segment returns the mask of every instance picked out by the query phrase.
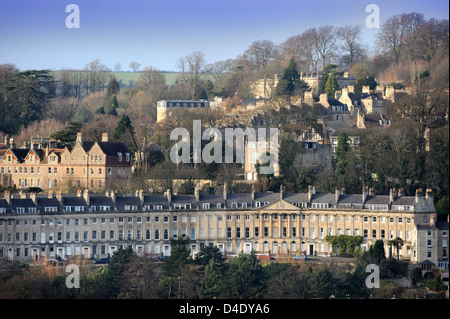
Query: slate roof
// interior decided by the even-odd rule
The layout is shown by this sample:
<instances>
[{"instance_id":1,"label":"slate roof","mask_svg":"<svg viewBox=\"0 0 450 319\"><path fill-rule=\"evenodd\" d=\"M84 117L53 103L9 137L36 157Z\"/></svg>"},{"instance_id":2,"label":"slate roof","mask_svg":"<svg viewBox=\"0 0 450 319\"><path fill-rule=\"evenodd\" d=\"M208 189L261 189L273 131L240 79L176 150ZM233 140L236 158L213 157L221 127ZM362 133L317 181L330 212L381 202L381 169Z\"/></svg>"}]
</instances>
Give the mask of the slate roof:
<instances>
[{"instance_id":1,"label":"slate roof","mask_svg":"<svg viewBox=\"0 0 450 319\"><path fill-rule=\"evenodd\" d=\"M313 195L312 194L311 203L327 203L331 206L332 206L336 205L335 194L329 193L317 193Z\"/></svg>"},{"instance_id":2,"label":"slate roof","mask_svg":"<svg viewBox=\"0 0 450 319\"><path fill-rule=\"evenodd\" d=\"M41 212L45 212L45 207L57 207L58 211L62 210L61 209L61 206L59 201L57 198L53 197L54 198L49 198L37 197L36 200L36 205Z\"/></svg>"},{"instance_id":3,"label":"slate roof","mask_svg":"<svg viewBox=\"0 0 450 319\"><path fill-rule=\"evenodd\" d=\"M449 222L436 222L436 227L440 230L449 230Z\"/></svg>"},{"instance_id":4,"label":"slate roof","mask_svg":"<svg viewBox=\"0 0 450 319\"><path fill-rule=\"evenodd\" d=\"M25 207L23 208L32 207L36 207L36 206L32 199L28 198L27 199L21 198L12 198L11 201L11 207L15 209L18 207Z\"/></svg>"},{"instance_id":5,"label":"slate roof","mask_svg":"<svg viewBox=\"0 0 450 319\"><path fill-rule=\"evenodd\" d=\"M141 207L141 202L139 197L133 196L117 196L116 199L116 208L119 210L125 210L125 205L133 205L139 208L138 209L142 208Z\"/></svg>"},{"instance_id":6,"label":"slate roof","mask_svg":"<svg viewBox=\"0 0 450 319\"><path fill-rule=\"evenodd\" d=\"M389 205L389 195L368 195L366 198L366 204L380 204Z\"/></svg>"},{"instance_id":7,"label":"slate roof","mask_svg":"<svg viewBox=\"0 0 450 319\"><path fill-rule=\"evenodd\" d=\"M62 206L80 206L87 207L87 204L84 198L85 197L69 196L63 196L62 199Z\"/></svg>"},{"instance_id":8,"label":"slate roof","mask_svg":"<svg viewBox=\"0 0 450 319\"><path fill-rule=\"evenodd\" d=\"M308 198L307 193L285 193L283 197L284 200L290 203L304 203L308 201Z\"/></svg>"},{"instance_id":9,"label":"slate roof","mask_svg":"<svg viewBox=\"0 0 450 319\"><path fill-rule=\"evenodd\" d=\"M224 199L222 195L208 194L200 194L199 196L199 200L200 204L205 203L216 204L220 203L222 204L224 203Z\"/></svg>"},{"instance_id":10,"label":"slate roof","mask_svg":"<svg viewBox=\"0 0 450 319\"><path fill-rule=\"evenodd\" d=\"M11 149L11 151L17 158L19 162L23 162L25 158L30 150L28 149Z\"/></svg>"},{"instance_id":11,"label":"slate roof","mask_svg":"<svg viewBox=\"0 0 450 319\"><path fill-rule=\"evenodd\" d=\"M123 154L128 153L132 154L131 153L124 143L118 142L97 142L100 147L102 150L106 155L115 156L119 152Z\"/></svg>"},{"instance_id":12,"label":"slate roof","mask_svg":"<svg viewBox=\"0 0 450 319\"><path fill-rule=\"evenodd\" d=\"M10 213L11 211L10 205L9 205L5 199L0 199L0 208L6 208L6 213Z\"/></svg>"},{"instance_id":13,"label":"slate roof","mask_svg":"<svg viewBox=\"0 0 450 319\"><path fill-rule=\"evenodd\" d=\"M110 197L103 195L91 195L90 198L90 206L108 206L113 207L114 205L112 200Z\"/></svg>"},{"instance_id":14,"label":"slate roof","mask_svg":"<svg viewBox=\"0 0 450 319\"><path fill-rule=\"evenodd\" d=\"M356 194L341 194L339 198L338 207L339 205L340 204L349 204L362 206L362 195Z\"/></svg>"},{"instance_id":15,"label":"slate roof","mask_svg":"<svg viewBox=\"0 0 450 319\"><path fill-rule=\"evenodd\" d=\"M251 195L252 194L243 194L245 193L239 194L234 193L230 194L227 194L227 199L225 203L226 208L231 208L233 202L240 203L238 204L247 203L247 207L249 207L250 208L252 204ZM238 206L241 207L241 205Z\"/></svg>"},{"instance_id":16,"label":"slate roof","mask_svg":"<svg viewBox=\"0 0 450 319\"><path fill-rule=\"evenodd\" d=\"M392 205L415 205L415 197L407 196L402 196L398 197L394 197L394 201L393 201Z\"/></svg>"}]
</instances>

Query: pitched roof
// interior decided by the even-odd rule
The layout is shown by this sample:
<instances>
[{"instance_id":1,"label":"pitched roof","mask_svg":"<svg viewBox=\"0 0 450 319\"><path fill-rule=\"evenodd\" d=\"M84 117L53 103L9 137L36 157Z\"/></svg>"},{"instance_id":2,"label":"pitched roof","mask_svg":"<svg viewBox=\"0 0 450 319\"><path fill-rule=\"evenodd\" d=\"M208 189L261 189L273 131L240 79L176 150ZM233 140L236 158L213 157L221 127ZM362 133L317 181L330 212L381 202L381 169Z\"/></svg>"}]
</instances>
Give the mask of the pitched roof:
<instances>
[{"instance_id":1,"label":"pitched roof","mask_svg":"<svg viewBox=\"0 0 450 319\"><path fill-rule=\"evenodd\" d=\"M103 195L90 195L90 206L108 206L112 207L114 206L111 197L110 197Z\"/></svg>"},{"instance_id":2,"label":"pitched roof","mask_svg":"<svg viewBox=\"0 0 450 319\"><path fill-rule=\"evenodd\" d=\"M45 207L57 207L58 211L61 207L59 200L57 198L37 197L36 200L36 205L40 211L45 211Z\"/></svg>"},{"instance_id":3,"label":"pitched roof","mask_svg":"<svg viewBox=\"0 0 450 319\"><path fill-rule=\"evenodd\" d=\"M32 199L28 198L27 199L23 198L12 198L10 204L12 208L23 207L36 207L36 206Z\"/></svg>"},{"instance_id":4,"label":"pitched roof","mask_svg":"<svg viewBox=\"0 0 450 319\"><path fill-rule=\"evenodd\" d=\"M362 205L362 195L356 194L342 194L344 195L340 195L338 204L342 203L343 204L347 204Z\"/></svg>"},{"instance_id":5,"label":"pitched roof","mask_svg":"<svg viewBox=\"0 0 450 319\"><path fill-rule=\"evenodd\" d=\"M127 153L131 153L124 143L120 142L97 142L97 143L105 154L108 155L117 155L119 152L123 154Z\"/></svg>"},{"instance_id":6,"label":"pitched roof","mask_svg":"<svg viewBox=\"0 0 450 319\"><path fill-rule=\"evenodd\" d=\"M336 205L335 194L329 193L317 193L313 195L312 194L311 203L327 203L331 205Z\"/></svg>"},{"instance_id":7,"label":"pitched roof","mask_svg":"<svg viewBox=\"0 0 450 319\"><path fill-rule=\"evenodd\" d=\"M62 199L62 206L82 206L87 207L87 204L84 198L85 197L69 196L63 196Z\"/></svg>"},{"instance_id":8,"label":"pitched roof","mask_svg":"<svg viewBox=\"0 0 450 319\"><path fill-rule=\"evenodd\" d=\"M133 196L117 196L116 198L116 202L115 204L118 210L124 210L125 205L133 205L139 207L141 207L141 202L139 197Z\"/></svg>"}]
</instances>

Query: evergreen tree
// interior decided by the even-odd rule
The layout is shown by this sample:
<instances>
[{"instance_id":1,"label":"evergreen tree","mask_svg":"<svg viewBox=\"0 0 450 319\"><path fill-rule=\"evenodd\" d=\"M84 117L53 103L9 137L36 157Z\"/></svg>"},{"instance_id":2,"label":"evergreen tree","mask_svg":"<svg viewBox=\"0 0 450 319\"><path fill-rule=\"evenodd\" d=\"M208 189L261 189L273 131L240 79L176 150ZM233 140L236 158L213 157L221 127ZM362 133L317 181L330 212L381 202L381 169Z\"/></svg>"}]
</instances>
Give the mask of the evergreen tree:
<instances>
[{"instance_id":1,"label":"evergreen tree","mask_svg":"<svg viewBox=\"0 0 450 319\"><path fill-rule=\"evenodd\" d=\"M333 71L328 77L324 88L325 92L329 98L334 98L336 89L337 90L339 90L339 85L336 78L337 73Z\"/></svg>"},{"instance_id":2,"label":"evergreen tree","mask_svg":"<svg viewBox=\"0 0 450 319\"><path fill-rule=\"evenodd\" d=\"M178 297L180 297L181 289L181 285L184 280L186 280L183 275L186 271L187 267L191 264L190 253L190 249L188 249L189 242L190 242L189 238L185 239L178 237L178 239L170 239L171 250L171 254L164 259L163 260L163 271L165 276L164 283L166 289L167 289L169 298L173 296L176 293Z\"/></svg>"},{"instance_id":3,"label":"evergreen tree","mask_svg":"<svg viewBox=\"0 0 450 319\"><path fill-rule=\"evenodd\" d=\"M130 149L130 150L135 151L137 150L137 144L135 138L135 134L134 129L131 123L131 120L128 115L124 114L123 114L118 122L116 127L114 131L113 138L116 140L124 142Z\"/></svg>"},{"instance_id":4,"label":"evergreen tree","mask_svg":"<svg viewBox=\"0 0 450 319\"><path fill-rule=\"evenodd\" d=\"M243 299L260 298L264 290L264 272L253 251L251 254L240 253L229 265L225 274L225 279L223 283L225 286L224 290L225 294L224 298L239 298Z\"/></svg>"},{"instance_id":5,"label":"evergreen tree","mask_svg":"<svg viewBox=\"0 0 450 319\"><path fill-rule=\"evenodd\" d=\"M327 299L334 293L335 281L330 272L327 268L323 268L323 269L316 271L311 274L309 279L310 289L311 294L316 298Z\"/></svg>"},{"instance_id":6,"label":"evergreen tree","mask_svg":"<svg viewBox=\"0 0 450 319\"><path fill-rule=\"evenodd\" d=\"M275 92L275 96L286 95L292 96L296 94L300 95L309 89L308 85L303 81L300 80L300 75L297 69L296 61L292 58L291 58L287 67L283 71L282 77L279 80Z\"/></svg>"},{"instance_id":7,"label":"evergreen tree","mask_svg":"<svg viewBox=\"0 0 450 319\"><path fill-rule=\"evenodd\" d=\"M65 145L72 146L75 144L77 133L80 132L84 124L83 122L75 122L73 121L68 123L67 127L66 127L62 130L56 132L51 135L51 138L54 138L59 141Z\"/></svg>"},{"instance_id":8,"label":"evergreen tree","mask_svg":"<svg viewBox=\"0 0 450 319\"><path fill-rule=\"evenodd\" d=\"M377 85L377 83L373 77L372 76L357 80L356 84L355 82L355 88L354 86L355 93L359 93L358 94L362 92L362 87L365 86L369 86L370 91L371 90L375 90Z\"/></svg>"},{"instance_id":9,"label":"evergreen tree","mask_svg":"<svg viewBox=\"0 0 450 319\"><path fill-rule=\"evenodd\" d=\"M107 93L108 96L115 95L120 91L120 86L118 82L115 77L112 77L108 84Z\"/></svg>"},{"instance_id":10,"label":"evergreen tree","mask_svg":"<svg viewBox=\"0 0 450 319\"><path fill-rule=\"evenodd\" d=\"M223 271L216 263L214 258L211 258L205 268L204 279L203 284L203 288L200 292L200 297L203 299L212 299L219 298L223 292L222 291L222 283L224 279Z\"/></svg>"},{"instance_id":11,"label":"evergreen tree","mask_svg":"<svg viewBox=\"0 0 450 319\"><path fill-rule=\"evenodd\" d=\"M118 114L117 115L118 102L115 94L111 94L113 95L110 95L108 105L108 109L107 113L111 115L117 116Z\"/></svg>"},{"instance_id":12,"label":"evergreen tree","mask_svg":"<svg viewBox=\"0 0 450 319\"><path fill-rule=\"evenodd\" d=\"M21 125L26 127L32 122L42 119L42 112L48 97L51 97L52 91L52 87L54 84L53 78L47 70L31 70L29 71L19 72L15 73L5 89L4 95L6 99L5 105L9 106L9 110L14 110L14 123L16 123L11 133L15 133Z\"/></svg>"}]
</instances>

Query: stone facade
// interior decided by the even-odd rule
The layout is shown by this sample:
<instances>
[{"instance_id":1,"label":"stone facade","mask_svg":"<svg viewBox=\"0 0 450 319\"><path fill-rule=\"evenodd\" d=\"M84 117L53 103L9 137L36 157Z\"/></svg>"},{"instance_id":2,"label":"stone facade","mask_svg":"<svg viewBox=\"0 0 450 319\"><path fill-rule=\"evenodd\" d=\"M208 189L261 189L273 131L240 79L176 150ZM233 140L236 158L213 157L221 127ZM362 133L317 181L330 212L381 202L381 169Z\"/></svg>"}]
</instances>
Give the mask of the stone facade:
<instances>
[{"instance_id":1,"label":"stone facade","mask_svg":"<svg viewBox=\"0 0 450 319\"><path fill-rule=\"evenodd\" d=\"M334 193L318 193L312 185L306 193L285 193L282 187L279 193L260 193L228 194L225 186L223 194L205 195L196 190L194 195L174 195L169 191L164 195L146 195L140 190L133 196L117 195L114 191L101 195L92 195L87 191L80 191L75 195L61 194L19 196L6 193L5 198L0 200L0 255L9 259L30 260L45 257L66 257L81 255L86 257L101 258L110 255L120 246L131 246L136 253L143 255L170 255L170 239L180 236L190 238L190 248L194 254L205 246L215 245L227 256L253 250L259 254L284 255L306 255L329 256L334 254L329 243L325 239L327 235L357 235L363 238L361 248L367 249L379 239L385 241L385 251L389 251L387 241L400 236L404 241L399 257L417 264L429 260L435 264L435 253L443 250L437 241L431 257L427 254L426 228L436 228L433 201L428 190L424 195L419 189L415 196L406 196L392 189L390 195L373 195L372 190L363 189L362 194L346 194L344 190L338 190Z\"/></svg>"},{"instance_id":2,"label":"stone facade","mask_svg":"<svg viewBox=\"0 0 450 319\"><path fill-rule=\"evenodd\" d=\"M82 134L78 132L76 142L73 148L57 148L51 144L44 148L19 149L15 148L3 149L0 161L1 182L3 186L15 186L19 189L38 187L44 190L51 190L66 189L71 187L97 189L109 188L120 179L125 178L131 173L132 161L131 153L123 143L109 141L108 134L104 133L101 141L87 142L82 140Z\"/></svg>"},{"instance_id":3,"label":"stone facade","mask_svg":"<svg viewBox=\"0 0 450 319\"><path fill-rule=\"evenodd\" d=\"M157 122L163 121L166 117L170 116L171 109L175 108L198 109L209 108L211 104L207 101L203 100L196 101L190 100L171 100L169 101L163 100L157 102Z\"/></svg>"}]
</instances>

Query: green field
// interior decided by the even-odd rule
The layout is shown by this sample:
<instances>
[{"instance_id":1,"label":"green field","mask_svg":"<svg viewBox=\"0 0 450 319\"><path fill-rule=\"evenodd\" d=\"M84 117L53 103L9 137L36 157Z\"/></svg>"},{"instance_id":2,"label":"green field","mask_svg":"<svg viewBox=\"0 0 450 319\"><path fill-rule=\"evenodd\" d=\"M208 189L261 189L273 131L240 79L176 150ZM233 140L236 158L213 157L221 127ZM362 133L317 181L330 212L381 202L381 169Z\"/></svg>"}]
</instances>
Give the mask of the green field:
<instances>
[{"instance_id":1,"label":"green field","mask_svg":"<svg viewBox=\"0 0 450 319\"><path fill-rule=\"evenodd\" d=\"M122 85L123 84L128 86L131 80L135 83L139 77L140 73L138 72L113 72L114 75L119 82L122 81ZM166 79L166 84L169 85L173 85L175 82L178 75L178 73L162 73L165 75Z\"/></svg>"}]
</instances>

